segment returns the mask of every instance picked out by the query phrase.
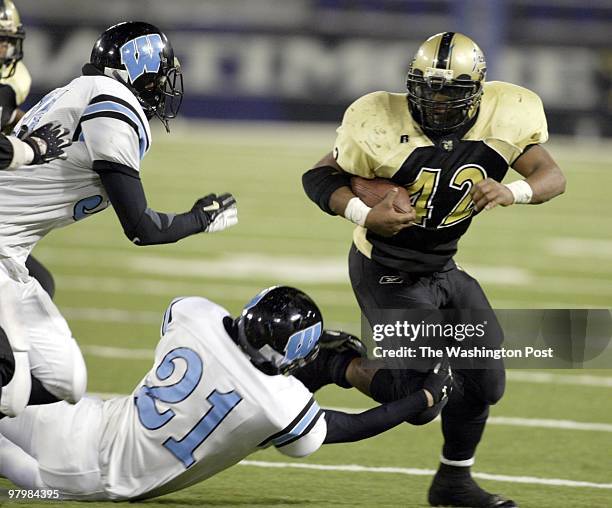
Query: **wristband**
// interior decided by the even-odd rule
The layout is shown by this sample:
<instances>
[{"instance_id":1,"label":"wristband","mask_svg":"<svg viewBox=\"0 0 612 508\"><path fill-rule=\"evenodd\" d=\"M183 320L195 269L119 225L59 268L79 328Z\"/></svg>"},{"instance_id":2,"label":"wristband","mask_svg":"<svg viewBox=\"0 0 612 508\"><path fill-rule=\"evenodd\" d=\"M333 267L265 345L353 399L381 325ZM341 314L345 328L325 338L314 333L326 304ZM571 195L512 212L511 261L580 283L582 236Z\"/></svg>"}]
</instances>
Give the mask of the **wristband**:
<instances>
[{"instance_id":1,"label":"wristband","mask_svg":"<svg viewBox=\"0 0 612 508\"><path fill-rule=\"evenodd\" d=\"M35 155L33 149L26 143L16 137L12 136L7 136L8 141L10 142L13 148L13 158L10 164L6 169L15 169L21 166L30 164L33 160Z\"/></svg>"},{"instance_id":2,"label":"wristband","mask_svg":"<svg viewBox=\"0 0 612 508\"><path fill-rule=\"evenodd\" d=\"M365 222L371 208L365 204L362 200L356 197L350 199L347 205L344 213L344 217L355 224L361 226L365 226Z\"/></svg>"},{"instance_id":3,"label":"wristband","mask_svg":"<svg viewBox=\"0 0 612 508\"><path fill-rule=\"evenodd\" d=\"M513 195L514 199L513 204L527 204L531 202L533 195L533 190L527 181L523 180L518 180L504 185L509 189Z\"/></svg>"}]
</instances>

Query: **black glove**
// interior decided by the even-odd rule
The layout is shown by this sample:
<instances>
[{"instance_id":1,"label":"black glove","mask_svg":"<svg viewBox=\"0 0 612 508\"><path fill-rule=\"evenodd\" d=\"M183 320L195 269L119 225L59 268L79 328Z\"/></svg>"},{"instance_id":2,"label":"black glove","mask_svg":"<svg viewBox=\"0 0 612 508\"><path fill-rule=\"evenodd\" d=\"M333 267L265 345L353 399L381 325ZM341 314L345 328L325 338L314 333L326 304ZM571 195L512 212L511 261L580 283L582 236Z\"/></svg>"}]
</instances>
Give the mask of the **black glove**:
<instances>
[{"instance_id":1,"label":"black glove","mask_svg":"<svg viewBox=\"0 0 612 508\"><path fill-rule=\"evenodd\" d=\"M450 396L453 386L453 377L451 368L447 358L445 359L435 365L433 369L428 375L423 384L423 389L427 390L432 396L435 405L436 404Z\"/></svg>"},{"instance_id":2,"label":"black glove","mask_svg":"<svg viewBox=\"0 0 612 508\"><path fill-rule=\"evenodd\" d=\"M356 356L363 357L367 357L367 349L360 339L353 335L342 331L328 330L323 330L323 331L319 340L320 348L333 350L339 353L342 353L350 351L356 353Z\"/></svg>"},{"instance_id":3,"label":"black glove","mask_svg":"<svg viewBox=\"0 0 612 508\"><path fill-rule=\"evenodd\" d=\"M238 223L236 200L231 194L227 193L222 195L210 194L198 200L192 208L192 212L195 213L199 221L203 232L219 232Z\"/></svg>"},{"instance_id":4,"label":"black glove","mask_svg":"<svg viewBox=\"0 0 612 508\"><path fill-rule=\"evenodd\" d=\"M71 145L71 141L67 137L69 131L58 124L47 123L30 132L29 133L27 125L22 126L18 135L19 139L29 145L32 149L34 153L34 157L30 165L36 165L43 164L59 158L64 159L68 156L64 152L65 148Z\"/></svg>"}]
</instances>

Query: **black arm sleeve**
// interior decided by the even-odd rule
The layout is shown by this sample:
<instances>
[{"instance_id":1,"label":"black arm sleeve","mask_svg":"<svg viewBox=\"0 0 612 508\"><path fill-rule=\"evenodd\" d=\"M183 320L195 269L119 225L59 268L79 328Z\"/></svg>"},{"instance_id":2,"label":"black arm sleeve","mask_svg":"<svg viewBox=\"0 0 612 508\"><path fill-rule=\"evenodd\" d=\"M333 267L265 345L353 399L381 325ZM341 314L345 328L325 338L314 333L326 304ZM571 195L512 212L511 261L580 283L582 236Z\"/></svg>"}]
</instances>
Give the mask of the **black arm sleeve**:
<instances>
[{"instance_id":1,"label":"black arm sleeve","mask_svg":"<svg viewBox=\"0 0 612 508\"><path fill-rule=\"evenodd\" d=\"M0 84L0 105L1 109L0 122L0 126L4 132L6 126L9 124L14 111L17 107L16 100L16 95L14 89L9 85Z\"/></svg>"},{"instance_id":2,"label":"black arm sleeve","mask_svg":"<svg viewBox=\"0 0 612 508\"><path fill-rule=\"evenodd\" d=\"M157 212L147 207L147 203L143 187L137 171L132 168L119 164L106 161L94 161L93 170L99 175L113 207L122 225L125 235L134 243L138 245L151 245L175 242L185 237L201 232L202 226L196 214L192 211L176 215Z\"/></svg>"},{"instance_id":3,"label":"black arm sleeve","mask_svg":"<svg viewBox=\"0 0 612 508\"><path fill-rule=\"evenodd\" d=\"M407 419L416 415L427 409L427 400L423 389L405 398L385 404L358 414L351 414L325 409L325 417L327 425L327 433L324 444L352 442L370 438L388 430L402 423Z\"/></svg>"},{"instance_id":4,"label":"black arm sleeve","mask_svg":"<svg viewBox=\"0 0 612 508\"><path fill-rule=\"evenodd\" d=\"M6 169L12 163L14 155L14 151L13 146L6 136L0 133L0 170Z\"/></svg>"},{"instance_id":5,"label":"black arm sleeve","mask_svg":"<svg viewBox=\"0 0 612 508\"><path fill-rule=\"evenodd\" d=\"M331 215L338 215L329 208L329 201L332 194L339 188L345 186L350 187L350 175L342 172L331 166L324 166L312 169L303 174L302 179L303 187L308 197L325 212Z\"/></svg>"}]
</instances>

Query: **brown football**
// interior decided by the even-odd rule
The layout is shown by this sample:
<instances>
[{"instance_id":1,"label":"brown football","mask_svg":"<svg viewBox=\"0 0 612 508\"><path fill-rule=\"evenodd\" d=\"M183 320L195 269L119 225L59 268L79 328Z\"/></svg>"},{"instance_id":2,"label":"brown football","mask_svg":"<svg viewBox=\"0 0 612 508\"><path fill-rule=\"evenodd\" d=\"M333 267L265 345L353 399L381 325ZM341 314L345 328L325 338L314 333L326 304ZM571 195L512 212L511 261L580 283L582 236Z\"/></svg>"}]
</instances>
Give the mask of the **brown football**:
<instances>
[{"instance_id":1,"label":"brown football","mask_svg":"<svg viewBox=\"0 0 612 508\"><path fill-rule=\"evenodd\" d=\"M373 207L383 200L387 193L394 188L398 189L397 197L395 198L394 205L395 210L400 213L408 213L412 208L409 194L405 187L396 184L389 179L381 178L368 179L356 176L351 177L351 178L351 188L354 194L362 200L368 207Z\"/></svg>"}]
</instances>

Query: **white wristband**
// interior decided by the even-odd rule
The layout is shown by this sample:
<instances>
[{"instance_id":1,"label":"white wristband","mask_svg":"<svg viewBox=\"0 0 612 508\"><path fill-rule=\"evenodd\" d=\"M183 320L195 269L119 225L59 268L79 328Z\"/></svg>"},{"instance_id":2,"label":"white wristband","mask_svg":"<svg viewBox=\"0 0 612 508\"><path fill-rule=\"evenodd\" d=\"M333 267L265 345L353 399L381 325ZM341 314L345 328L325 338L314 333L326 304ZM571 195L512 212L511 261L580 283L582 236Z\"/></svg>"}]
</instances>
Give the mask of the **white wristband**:
<instances>
[{"instance_id":1,"label":"white wristband","mask_svg":"<svg viewBox=\"0 0 612 508\"><path fill-rule=\"evenodd\" d=\"M529 184L529 183L524 180L518 180L504 185L509 189L513 195L514 199L514 204L527 204L531 202L533 195L533 190Z\"/></svg>"},{"instance_id":2,"label":"white wristband","mask_svg":"<svg viewBox=\"0 0 612 508\"><path fill-rule=\"evenodd\" d=\"M344 213L344 217L355 224L362 226L365 226L365 222L371 208L362 201L357 197L355 197L350 199L347 205Z\"/></svg>"},{"instance_id":3,"label":"white wristband","mask_svg":"<svg viewBox=\"0 0 612 508\"><path fill-rule=\"evenodd\" d=\"M7 139L11 144L13 148L13 158L10 164L6 169L15 169L21 166L26 165L31 163L34 157L34 153L32 149L28 144L13 136L7 136Z\"/></svg>"}]
</instances>

